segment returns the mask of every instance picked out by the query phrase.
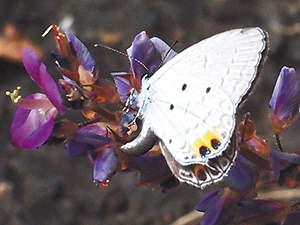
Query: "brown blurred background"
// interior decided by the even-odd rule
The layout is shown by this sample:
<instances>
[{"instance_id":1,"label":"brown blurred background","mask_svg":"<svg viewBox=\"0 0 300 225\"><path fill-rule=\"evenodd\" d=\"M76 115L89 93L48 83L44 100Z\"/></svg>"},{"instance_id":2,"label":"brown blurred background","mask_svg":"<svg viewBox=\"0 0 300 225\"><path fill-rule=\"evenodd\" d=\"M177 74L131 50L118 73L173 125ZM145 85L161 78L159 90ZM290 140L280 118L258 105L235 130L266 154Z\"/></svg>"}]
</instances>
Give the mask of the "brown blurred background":
<instances>
[{"instance_id":1,"label":"brown blurred background","mask_svg":"<svg viewBox=\"0 0 300 225\"><path fill-rule=\"evenodd\" d=\"M62 1L12 0L0 0L0 93L1 104L0 113L1 124L0 141L0 224L59 224L70 225L93 224L130 224L153 225L170 224L178 218L195 209L196 204L206 192L212 189L215 185L202 190L184 184L179 189L171 190L164 194L155 189L147 189L143 187L135 187L137 174L119 174L113 178L112 183L104 190L97 188L92 182L92 167L86 158L68 158L66 148L42 147L38 150L26 151L12 147L10 143L9 126L16 109L5 94L6 90L12 90L18 85L22 86L21 95L26 96L39 90L26 73L21 62L21 50L27 46L37 51L42 61L46 63L49 71L54 77L58 77L50 51L56 47L52 32L44 38L40 36L50 24L54 23L67 28L80 38L90 50L98 65L101 76L110 78L109 71L123 71L128 69L129 65L126 58L108 50L92 47L96 43L105 44L124 52L138 32L145 30L151 36L158 36L170 44L178 40L174 49L179 52L192 44L212 35L230 29L243 27L258 26L268 31L270 36L270 53L259 83L238 115L239 121L247 110L252 113L252 118L258 125L258 134L264 136L269 142L271 146L275 147L268 118L269 114L268 103L278 73L283 65L294 67L300 71L300 0L285 0L272 1L266 0L212 0L208 1L194 0L187 1L177 0L172 1L152 0L69 0ZM297 151L300 145L299 122L283 134L283 145L289 151Z\"/></svg>"}]
</instances>

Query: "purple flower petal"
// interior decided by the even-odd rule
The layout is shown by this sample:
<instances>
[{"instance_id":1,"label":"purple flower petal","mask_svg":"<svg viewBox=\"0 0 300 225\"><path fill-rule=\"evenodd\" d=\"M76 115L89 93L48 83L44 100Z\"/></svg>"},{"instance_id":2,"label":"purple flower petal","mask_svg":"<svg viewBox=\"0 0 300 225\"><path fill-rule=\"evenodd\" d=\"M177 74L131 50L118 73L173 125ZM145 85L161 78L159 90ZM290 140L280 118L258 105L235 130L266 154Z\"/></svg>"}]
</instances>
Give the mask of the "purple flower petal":
<instances>
[{"instance_id":1,"label":"purple flower petal","mask_svg":"<svg viewBox=\"0 0 300 225\"><path fill-rule=\"evenodd\" d=\"M87 126L78 130L73 137L73 140L91 145L95 147L95 148L112 143L112 140L104 136L106 135L101 128L96 125L89 125L91 126Z\"/></svg>"},{"instance_id":2,"label":"purple flower petal","mask_svg":"<svg viewBox=\"0 0 300 225\"><path fill-rule=\"evenodd\" d=\"M130 91L131 87L129 80L125 77L130 75L131 74L124 72L113 72L115 73L111 73L111 75L113 78L114 79L118 94L119 94L121 102L124 103L125 103L128 98L128 95Z\"/></svg>"},{"instance_id":3,"label":"purple flower petal","mask_svg":"<svg viewBox=\"0 0 300 225\"><path fill-rule=\"evenodd\" d=\"M112 144L112 139L106 137L106 132L98 126L94 124L93 124L86 126L77 130L72 139L68 144L68 148L69 156L72 157L86 155L90 151L96 151L97 148L106 148L111 146Z\"/></svg>"},{"instance_id":4,"label":"purple flower petal","mask_svg":"<svg viewBox=\"0 0 300 225\"><path fill-rule=\"evenodd\" d=\"M295 223L295 221L300 221L300 212L299 210L297 211L293 211L289 212L283 225L294 225Z\"/></svg>"},{"instance_id":5,"label":"purple flower petal","mask_svg":"<svg viewBox=\"0 0 300 225\"><path fill-rule=\"evenodd\" d=\"M162 40L161 39L156 37L152 37L150 40L155 46L155 47L159 52L163 60L163 64L164 64L171 59L177 55L178 53L174 51L171 47Z\"/></svg>"},{"instance_id":6,"label":"purple flower petal","mask_svg":"<svg viewBox=\"0 0 300 225\"><path fill-rule=\"evenodd\" d=\"M200 200L200 201L197 205L196 210L201 212L205 212L207 209L210 203L215 196L219 193L221 189L216 189L212 191Z\"/></svg>"},{"instance_id":7,"label":"purple flower petal","mask_svg":"<svg viewBox=\"0 0 300 225\"><path fill-rule=\"evenodd\" d=\"M25 48L22 53L22 58L24 66L26 70L30 76L33 81L40 86L41 86L39 71L40 66L40 62L36 53L28 48Z\"/></svg>"},{"instance_id":8,"label":"purple flower petal","mask_svg":"<svg viewBox=\"0 0 300 225\"><path fill-rule=\"evenodd\" d=\"M22 56L24 66L33 81L40 86L41 86L44 92L53 105L57 108L60 114L63 115L65 112L62 102L61 96L58 90L58 88L54 80L51 76L46 70L46 66L42 63L39 60L35 52L30 50L29 48L25 48L23 51Z\"/></svg>"},{"instance_id":9,"label":"purple flower petal","mask_svg":"<svg viewBox=\"0 0 300 225\"><path fill-rule=\"evenodd\" d=\"M294 68L283 67L280 72L279 76L275 85L272 96L269 102L269 106L273 111L272 120L272 124L274 131L278 134L291 125L296 115L298 115L300 103L300 83L296 72Z\"/></svg>"},{"instance_id":10,"label":"purple flower petal","mask_svg":"<svg viewBox=\"0 0 300 225\"><path fill-rule=\"evenodd\" d=\"M110 147L98 153L96 158L94 162L94 167L93 176L94 180L95 180L101 183L106 181L106 180L110 179L115 172L117 168L118 164L118 158L115 154L113 150L113 147Z\"/></svg>"},{"instance_id":11,"label":"purple flower petal","mask_svg":"<svg viewBox=\"0 0 300 225\"><path fill-rule=\"evenodd\" d=\"M85 143L74 141L76 140L71 140L67 145L68 151L68 155L69 157L86 156L88 151L93 150L94 148L94 147L89 145Z\"/></svg>"},{"instance_id":12,"label":"purple flower petal","mask_svg":"<svg viewBox=\"0 0 300 225\"><path fill-rule=\"evenodd\" d=\"M289 205L283 202L276 200L248 200L246 201L242 201L240 204L241 206L238 211L235 220L235 224L271 224L271 222L282 222L278 224L282 224L287 214L290 209Z\"/></svg>"},{"instance_id":13,"label":"purple flower petal","mask_svg":"<svg viewBox=\"0 0 300 225\"><path fill-rule=\"evenodd\" d=\"M22 140L18 140L18 138L14 138L14 133L25 123L27 119L29 114L30 114L31 110L19 107L16 112L11 124L10 131L13 139L17 139L15 140L12 141L16 143L18 141L22 142L20 141ZM27 99L32 99L30 95Z\"/></svg>"},{"instance_id":14,"label":"purple flower petal","mask_svg":"<svg viewBox=\"0 0 300 225\"><path fill-rule=\"evenodd\" d=\"M235 191L240 192L249 191L255 187L258 178L257 173L252 163L240 155L238 155L234 163L230 169L228 173L228 175L223 178L224 183L231 189Z\"/></svg>"},{"instance_id":15,"label":"purple flower petal","mask_svg":"<svg viewBox=\"0 0 300 225\"><path fill-rule=\"evenodd\" d=\"M127 50L128 55L132 56L132 58L129 58L131 66L134 76L137 81L140 81L143 75L149 71L150 73L154 73L157 69L162 61L162 60L161 56L159 52L155 47L153 43L148 37L144 31L135 36L135 37L131 47ZM148 71L140 64L142 63L146 66L148 70ZM138 62L132 59L133 58L139 60L141 63Z\"/></svg>"},{"instance_id":16,"label":"purple flower petal","mask_svg":"<svg viewBox=\"0 0 300 225\"><path fill-rule=\"evenodd\" d=\"M270 154L271 156L272 157L277 158L279 160L285 160L289 162L291 164L295 164L300 165L300 156L294 153L282 152L276 150L272 150Z\"/></svg>"},{"instance_id":17,"label":"purple flower petal","mask_svg":"<svg viewBox=\"0 0 300 225\"><path fill-rule=\"evenodd\" d=\"M49 73L47 72L46 67L42 62L40 65L39 71L40 81L40 85L42 88L44 92L53 105L55 106L61 115L65 114L65 110L62 104L62 99L60 94L56 83Z\"/></svg>"},{"instance_id":18,"label":"purple flower petal","mask_svg":"<svg viewBox=\"0 0 300 225\"><path fill-rule=\"evenodd\" d=\"M12 144L15 146L27 149L33 149L41 146L50 136L52 132L54 123L54 116L57 112L55 108L49 109L45 115L42 110L36 109L31 110L19 107L15 115L10 128L12 139ZM37 93L25 98L30 100L35 99L46 98L46 96L42 94Z\"/></svg>"},{"instance_id":19,"label":"purple flower petal","mask_svg":"<svg viewBox=\"0 0 300 225\"><path fill-rule=\"evenodd\" d=\"M280 162L277 157L276 154L276 152L279 152L276 150L271 150L270 154L271 160L271 164L274 177L276 181L278 181L280 176Z\"/></svg>"},{"instance_id":20,"label":"purple flower petal","mask_svg":"<svg viewBox=\"0 0 300 225\"><path fill-rule=\"evenodd\" d=\"M68 40L72 45L72 46L75 51L80 63L84 68L85 69L91 73L93 73L95 69L96 65L96 64L90 53L83 43L74 35L70 32L67 30L65 29L63 30Z\"/></svg>"},{"instance_id":21,"label":"purple flower petal","mask_svg":"<svg viewBox=\"0 0 300 225\"><path fill-rule=\"evenodd\" d=\"M82 135L89 133L96 134L100 136L105 136L107 133L108 132L104 129L100 127L96 124L91 124L87 126L85 126L81 128L77 131L79 135L80 134L84 134Z\"/></svg>"},{"instance_id":22,"label":"purple flower petal","mask_svg":"<svg viewBox=\"0 0 300 225\"><path fill-rule=\"evenodd\" d=\"M53 130L54 124L54 119L55 109L52 109L52 112L48 112L50 117L48 121L42 125L40 126L35 130L26 138L24 140L22 144L22 148L27 149L33 149L37 148L41 146L47 141L51 134Z\"/></svg>"},{"instance_id":23,"label":"purple flower petal","mask_svg":"<svg viewBox=\"0 0 300 225\"><path fill-rule=\"evenodd\" d=\"M270 155L271 159L271 163L274 176L275 180L278 181L280 177L280 171L288 167L292 164L296 165L300 165L300 156L294 153L281 152L276 150L271 150Z\"/></svg>"},{"instance_id":24,"label":"purple flower petal","mask_svg":"<svg viewBox=\"0 0 300 225\"><path fill-rule=\"evenodd\" d=\"M140 182L142 184L143 184L164 178L172 175L172 174L166 162L164 157L161 155L141 155L143 156L135 157L130 157L129 159L127 171L129 172L133 170L135 170L139 171L141 175Z\"/></svg>"},{"instance_id":25,"label":"purple flower petal","mask_svg":"<svg viewBox=\"0 0 300 225\"><path fill-rule=\"evenodd\" d=\"M211 200L208 204L204 215L201 221L201 225L215 225L230 224L233 220L237 210L238 206L238 199L232 198L228 196L225 194L221 195L217 194Z\"/></svg>"}]
</instances>

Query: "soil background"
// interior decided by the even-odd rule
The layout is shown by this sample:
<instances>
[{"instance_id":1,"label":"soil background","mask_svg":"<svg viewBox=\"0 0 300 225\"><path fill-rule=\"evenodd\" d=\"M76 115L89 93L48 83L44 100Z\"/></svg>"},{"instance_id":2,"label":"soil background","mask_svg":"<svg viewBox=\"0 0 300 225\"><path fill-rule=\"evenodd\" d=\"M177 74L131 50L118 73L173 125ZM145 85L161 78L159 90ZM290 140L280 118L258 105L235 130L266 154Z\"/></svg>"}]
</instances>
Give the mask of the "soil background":
<instances>
[{"instance_id":1,"label":"soil background","mask_svg":"<svg viewBox=\"0 0 300 225\"><path fill-rule=\"evenodd\" d=\"M124 52L130 46L134 36L144 29L150 37L157 36L171 45L174 41L178 41L174 48L178 52L195 43L216 33L235 28L258 26L268 31L270 38L270 50L268 59L262 72L260 80L244 105L238 112L237 121L241 120L246 112L250 111L253 120L258 126L258 134L265 137L273 148L275 147L270 124L268 103L278 74L283 64L300 70L300 1L238 0L212 0L208 1L194 0L187 1L177 0L172 1L152 0L78 0L52 1L0 0L0 7L0 125L0 225L61 224L65 225L98 224L129 224L152 225L170 224L178 218L195 209L197 202L209 191L216 187L216 184L202 190L183 184L180 188L163 193L156 189L136 187L138 175L134 173L128 174L121 173L113 177L111 184L105 189L100 189L92 183L92 167L87 158L69 158L66 148L50 147L44 146L37 150L27 151L11 146L10 141L9 127L16 108L5 94L6 90L12 90L18 85L22 86L21 95L26 96L39 90L27 74L20 60L22 49L28 45L33 46L39 53L41 60L47 64L48 70L55 78L59 77L50 53L56 46L52 32L44 38L40 36L46 28L53 23L69 28L90 50L98 65L100 76L111 80L109 73L113 71L127 71L129 67L126 57L105 49L92 47L96 43L104 44ZM294 151L300 147L299 128L299 121L294 126L286 131L283 136L283 143L287 150Z\"/></svg>"}]
</instances>

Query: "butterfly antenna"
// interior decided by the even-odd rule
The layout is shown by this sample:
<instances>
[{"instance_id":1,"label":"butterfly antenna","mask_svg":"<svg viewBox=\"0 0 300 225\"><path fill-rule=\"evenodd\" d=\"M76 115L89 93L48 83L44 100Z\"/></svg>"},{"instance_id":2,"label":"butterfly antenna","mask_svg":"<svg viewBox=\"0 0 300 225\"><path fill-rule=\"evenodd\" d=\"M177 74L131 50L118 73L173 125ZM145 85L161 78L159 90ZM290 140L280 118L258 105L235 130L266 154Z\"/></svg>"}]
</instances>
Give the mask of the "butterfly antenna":
<instances>
[{"instance_id":1,"label":"butterfly antenna","mask_svg":"<svg viewBox=\"0 0 300 225\"><path fill-rule=\"evenodd\" d=\"M169 49L164 56L158 68L159 68L163 65L165 60L169 54L172 49L173 51L174 46L179 42L177 40L175 41L174 42L170 47Z\"/></svg>"},{"instance_id":2,"label":"butterfly antenna","mask_svg":"<svg viewBox=\"0 0 300 225\"><path fill-rule=\"evenodd\" d=\"M144 63L137 59L123 52L117 50L108 46L101 44L95 44L94 47L102 47L117 53L124 56L129 58L140 64L147 72L149 75L150 73L150 71L149 70Z\"/></svg>"}]
</instances>

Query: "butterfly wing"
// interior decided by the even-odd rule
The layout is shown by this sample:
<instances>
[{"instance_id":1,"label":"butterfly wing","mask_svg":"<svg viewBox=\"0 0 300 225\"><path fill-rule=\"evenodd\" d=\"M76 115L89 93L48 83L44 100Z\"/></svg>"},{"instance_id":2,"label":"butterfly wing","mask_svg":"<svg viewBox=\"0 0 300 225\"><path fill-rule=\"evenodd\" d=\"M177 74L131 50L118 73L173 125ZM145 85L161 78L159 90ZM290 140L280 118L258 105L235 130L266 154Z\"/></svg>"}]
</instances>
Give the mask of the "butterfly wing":
<instances>
[{"instance_id":1,"label":"butterfly wing","mask_svg":"<svg viewBox=\"0 0 300 225\"><path fill-rule=\"evenodd\" d=\"M261 28L249 28L247 29L238 29L225 32L206 39L188 48L169 61L151 77L143 82L142 89L139 99L143 118L155 133L162 141L176 162L183 166L194 164L207 164L209 160L221 154L228 147L235 125L235 116L236 108L250 88L253 81L255 80L267 48L267 34Z\"/></svg>"},{"instance_id":2,"label":"butterfly wing","mask_svg":"<svg viewBox=\"0 0 300 225\"><path fill-rule=\"evenodd\" d=\"M187 182L187 183L199 188L203 188L211 183L215 183L221 180L228 172L237 154L236 147L235 136L230 140L232 140L228 147L222 152L222 154L208 161L207 165L195 164L184 166L177 162L169 151L165 146L163 142L160 142L160 147L165 158L172 172L177 179L182 182Z\"/></svg>"}]
</instances>

